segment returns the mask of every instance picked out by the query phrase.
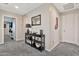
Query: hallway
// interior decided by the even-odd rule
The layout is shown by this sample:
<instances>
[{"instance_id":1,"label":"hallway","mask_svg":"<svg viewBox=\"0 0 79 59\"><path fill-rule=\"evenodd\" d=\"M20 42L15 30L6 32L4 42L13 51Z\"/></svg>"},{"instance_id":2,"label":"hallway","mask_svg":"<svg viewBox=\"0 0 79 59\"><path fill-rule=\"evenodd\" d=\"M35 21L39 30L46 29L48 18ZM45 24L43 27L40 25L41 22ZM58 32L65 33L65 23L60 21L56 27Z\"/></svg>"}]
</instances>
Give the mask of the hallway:
<instances>
[{"instance_id":1,"label":"hallway","mask_svg":"<svg viewBox=\"0 0 79 59\"><path fill-rule=\"evenodd\" d=\"M77 8L79 5L78 3L78 5L73 3L72 4L70 3L66 4L62 3L61 4L57 3L53 4L49 3L50 4L45 3L47 4L38 4L40 3L36 4L37 3L33 4L32 3L30 4L25 3L23 4L19 3L18 5L17 3L13 4L12 3L5 6L5 4L0 4L4 9L2 9L1 8L0 13L1 11L0 16L0 45L1 43L0 48L0 55L11 56L79 56L79 46L76 46L79 45L79 9ZM33 42L36 46L42 45L39 47L43 47L42 46L47 49L45 50L47 51L40 52L36 49L26 44L25 43L25 37L28 41L28 39L31 39L30 44L32 41L32 39L34 39ZM65 11L65 10L60 8L60 7L64 8L63 5L68 6L66 7L71 6L71 7L74 6L72 9L72 10ZM19 9L16 10L15 5L18 6ZM43 39L42 36L44 36L41 34L44 34L45 37L43 41ZM29 38L26 38L25 33L29 34L26 36ZM38 36L37 37L36 39L34 36ZM31 26L26 26L29 24ZM9 9L8 11L5 9ZM39 37L41 37L41 39L38 38ZM44 44L42 44L42 43L46 43ZM40 45L40 41L41 43ZM75 45L76 43L77 45ZM8 8L9 7L11 8ZM33 9L30 9L31 8ZM39 35L36 35L37 34ZM61 43L62 42L64 43ZM68 43L65 43L66 42Z\"/></svg>"}]
</instances>

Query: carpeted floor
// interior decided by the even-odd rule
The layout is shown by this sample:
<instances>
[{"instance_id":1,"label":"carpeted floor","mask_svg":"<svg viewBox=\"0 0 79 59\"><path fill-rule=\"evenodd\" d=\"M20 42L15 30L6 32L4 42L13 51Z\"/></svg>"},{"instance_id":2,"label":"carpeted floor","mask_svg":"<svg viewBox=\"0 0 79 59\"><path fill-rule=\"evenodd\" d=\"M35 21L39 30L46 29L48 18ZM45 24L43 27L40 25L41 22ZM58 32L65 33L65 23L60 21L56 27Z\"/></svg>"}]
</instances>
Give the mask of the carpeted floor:
<instances>
[{"instance_id":1,"label":"carpeted floor","mask_svg":"<svg viewBox=\"0 0 79 59\"><path fill-rule=\"evenodd\" d=\"M37 50L36 49L31 47L28 45L23 42L25 41L21 41L17 42L13 41L14 42L10 41L12 42L6 42L5 44L1 45L0 46L0 56L79 56L79 46L73 45L74 44L65 43L61 43L55 48L50 52L45 51L41 52Z\"/></svg>"},{"instance_id":2,"label":"carpeted floor","mask_svg":"<svg viewBox=\"0 0 79 59\"><path fill-rule=\"evenodd\" d=\"M4 42L6 42L15 41L11 39L9 35L4 35Z\"/></svg>"},{"instance_id":3,"label":"carpeted floor","mask_svg":"<svg viewBox=\"0 0 79 59\"><path fill-rule=\"evenodd\" d=\"M42 53L34 48L33 48L28 45L23 42L25 41L21 41L17 42L13 41L14 42L10 41L12 42L7 42L5 43L6 44L0 45L0 55L3 56L1 55L8 56L40 56L44 55L42 56L46 55L46 52L44 50Z\"/></svg>"},{"instance_id":4,"label":"carpeted floor","mask_svg":"<svg viewBox=\"0 0 79 59\"><path fill-rule=\"evenodd\" d=\"M61 42L63 43L61 43L48 54L48 55L55 56L79 56L79 46L76 45L71 43Z\"/></svg>"},{"instance_id":5,"label":"carpeted floor","mask_svg":"<svg viewBox=\"0 0 79 59\"><path fill-rule=\"evenodd\" d=\"M75 44L65 43L61 43L55 48L50 52L45 51L41 52L32 47L31 47L28 45L24 43L26 42L22 41L17 41L19 42L13 41L9 41L5 42L5 44L0 45L0 56L79 56L79 46L73 45Z\"/></svg>"}]
</instances>

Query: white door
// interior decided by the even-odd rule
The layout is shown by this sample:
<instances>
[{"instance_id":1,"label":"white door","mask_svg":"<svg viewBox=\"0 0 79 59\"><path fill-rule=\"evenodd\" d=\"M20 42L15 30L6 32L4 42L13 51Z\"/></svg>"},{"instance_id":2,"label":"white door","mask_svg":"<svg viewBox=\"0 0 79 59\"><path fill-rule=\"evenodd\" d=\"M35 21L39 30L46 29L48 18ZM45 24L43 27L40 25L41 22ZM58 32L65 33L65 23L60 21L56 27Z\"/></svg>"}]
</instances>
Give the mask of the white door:
<instances>
[{"instance_id":1,"label":"white door","mask_svg":"<svg viewBox=\"0 0 79 59\"><path fill-rule=\"evenodd\" d=\"M64 42L75 43L75 22L74 17L75 19L74 14L69 14L67 15L62 16L62 41Z\"/></svg>"}]
</instances>

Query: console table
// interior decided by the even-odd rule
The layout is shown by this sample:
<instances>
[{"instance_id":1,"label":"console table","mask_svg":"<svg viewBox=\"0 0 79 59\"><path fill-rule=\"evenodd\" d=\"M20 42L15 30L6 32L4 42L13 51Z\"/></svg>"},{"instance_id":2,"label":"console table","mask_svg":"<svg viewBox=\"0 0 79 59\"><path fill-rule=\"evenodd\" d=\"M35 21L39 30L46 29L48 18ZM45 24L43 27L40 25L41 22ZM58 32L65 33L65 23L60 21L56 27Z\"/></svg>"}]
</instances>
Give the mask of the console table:
<instances>
[{"instance_id":1,"label":"console table","mask_svg":"<svg viewBox=\"0 0 79 59\"><path fill-rule=\"evenodd\" d=\"M43 33L43 35L32 33L31 34L25 33L25 43L31 46L32 47L33 47L39 50L39 51L43 51L45 48L45 35Z\"/></svg>"}]
</instances>

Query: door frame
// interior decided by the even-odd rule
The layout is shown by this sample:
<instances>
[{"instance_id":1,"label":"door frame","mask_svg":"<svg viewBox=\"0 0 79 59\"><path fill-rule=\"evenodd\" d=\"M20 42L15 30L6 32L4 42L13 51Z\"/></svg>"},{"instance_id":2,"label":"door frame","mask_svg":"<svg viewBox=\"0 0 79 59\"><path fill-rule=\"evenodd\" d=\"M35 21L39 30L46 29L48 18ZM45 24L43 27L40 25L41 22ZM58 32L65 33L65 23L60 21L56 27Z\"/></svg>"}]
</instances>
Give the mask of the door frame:
<instances>
[{"instance_id":1,"label":"door frame","mask_svg":"<svg viewBox=\"0 0 79 59\"><path fill-rule=\"evenodd\" d=\"M5 43L4 40L4 18L5 16L8 17L15 18L15 34L18 34L16 32L16 20L17 18L15 16L9 15L2 15L2 19L3 27L2 25L3 30L2 31L3 34L2 37L3 35L2 40L3 45ZM16 38L15 36L15 40L16 42ZM18 35L16 35L16 36L17 36Z\"/></svg>"},{"instance_id":2,"label":"door frame","mask_svg":"<svg viewBox=\"0 0 79 59\"><path fill-rule=\"evenodd\" d=\"M73 27L72 26L73 30L71 29L69 30L72 30L73 34L68 33L64 33L68 31L66 30L71 27L66 28L62 28L66 26L63 26L64 21L63 23L63 21L67 19L63 19L63 17L68 17L71 16L72 17L76 14L70 13L69 14L65 14L64 16L64 14L60 16L62 17L61 20L61 38L62 38L61 42L66 42L76 44L75 39L75 35L74 37L75 32L75 28ZM73 36L69 36L74 38L71 40L67 40L63 39L66 37L62 34L69 34ZM72 23L76 21L72 20ZM70 17L70 19L71 19L71 18ZM75 24L74 25L75 27Z\"/></svg>"}]
</instances>

